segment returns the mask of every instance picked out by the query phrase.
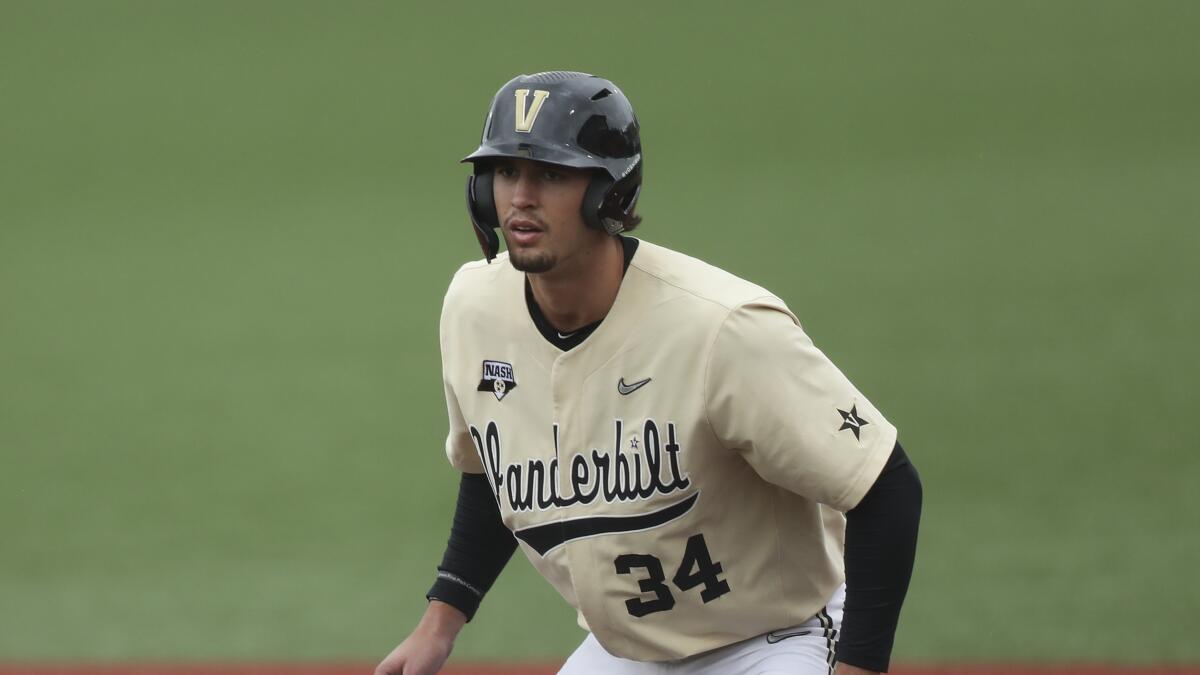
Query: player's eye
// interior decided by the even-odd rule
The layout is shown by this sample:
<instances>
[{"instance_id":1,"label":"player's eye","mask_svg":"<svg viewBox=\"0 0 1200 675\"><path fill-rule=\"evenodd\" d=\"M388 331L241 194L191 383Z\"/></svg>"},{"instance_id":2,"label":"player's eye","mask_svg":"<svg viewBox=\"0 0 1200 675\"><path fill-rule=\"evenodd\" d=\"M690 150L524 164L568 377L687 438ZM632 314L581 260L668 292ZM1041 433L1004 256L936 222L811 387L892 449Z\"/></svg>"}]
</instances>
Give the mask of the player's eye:
<instances>
[{"instance_id":1,"label":"player's eye","mask_svg":"<svg viewBox=\"0 0 1200 675\"><path fill-rule=\"evenodd\" d=\"M552 169L548 169L543 173L545 180L552 182L557 182L565 179L565 174L560 171Z\"/></svg>"},{"instance_id":2,"label":"player's eye","mask_svg":"<svg viewBox=\"0 0 1200 675\"><path fill-rule=\"evenodd\" d=\"M509 164L498 164L494 170L495 174L510 179L517 177L517 171L515 167Z\"/></svg>"}]
</instances>

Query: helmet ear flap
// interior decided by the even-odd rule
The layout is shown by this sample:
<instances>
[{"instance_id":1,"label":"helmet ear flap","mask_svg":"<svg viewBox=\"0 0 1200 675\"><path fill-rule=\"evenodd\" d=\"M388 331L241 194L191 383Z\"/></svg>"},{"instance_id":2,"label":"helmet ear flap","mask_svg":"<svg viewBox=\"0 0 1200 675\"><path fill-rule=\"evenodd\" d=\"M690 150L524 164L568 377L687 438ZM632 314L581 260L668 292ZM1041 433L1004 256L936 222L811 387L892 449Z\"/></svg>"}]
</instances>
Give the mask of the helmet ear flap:
<instances>
[{"instance_id":1,"label":"helmet ear flap","mask_svg":"<svg viewBox=\"0 0 1200 675\"><path fill-rule=\"evenodd\" d=\"M592 177L582 202L582 216L585 223L588 227L606 232L614 235L624 230L624 223L604 218L601 213L605 203L614 185L612 179L604 173L597 171Z\"/></svg>"},{"instance_id":2,"label":"helmet ear flap","mask_svg":"<svg viewBox=\"0 0 1200 675\"><path fill-rule=\"evenodd\" d=\"M489 167L476 164L475 172L467 178L466 189L466 198L469 214L476 237L486 258L489 263L498 254L500 243L496 230L499 226L497 212L495 207L492 180L493 175Z\"/></svg>"},{"instance_id":3,"label":"helmet ear flap","mask_svg":"<svg viewBox=\"0 0 1200 675\"><path fill-rule=\"evenodd\" d=\"M600 171L592 178L583 201L583 219L588 226L615 235L625 231L631 220L636 221L633 214L641 189L641 161L621 180L615 181Z\"/></svg>"}]
</instances>

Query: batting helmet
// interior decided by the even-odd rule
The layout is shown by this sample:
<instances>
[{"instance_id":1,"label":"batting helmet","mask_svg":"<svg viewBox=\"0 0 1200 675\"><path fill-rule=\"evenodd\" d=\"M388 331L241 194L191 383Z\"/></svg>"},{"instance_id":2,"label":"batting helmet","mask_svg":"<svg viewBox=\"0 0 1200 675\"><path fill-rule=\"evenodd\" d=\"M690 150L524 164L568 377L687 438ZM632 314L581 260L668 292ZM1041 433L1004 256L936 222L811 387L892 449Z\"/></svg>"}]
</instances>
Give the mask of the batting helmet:
<instances>
[{"instance_id":1,"label":"batting helmet","mask_svg":"<svg viewBox=\"0 0 1200 675\"><path fill-rule=\"evenodd\" d=\"M566 71L552 71L518 76L504 85L492 100L478 148L461 161L474 163L473 175L468 177L466 194L468 209L476 235L489 262L499 251L499 219L493 197L490 159L523 158L568 167L595 170L582 203L582 216L586 225L615 235L636 223L634 211L642 183L642 160L639 125L631 103L612 82L590 74Z\"/></svg>"}]
</instances>

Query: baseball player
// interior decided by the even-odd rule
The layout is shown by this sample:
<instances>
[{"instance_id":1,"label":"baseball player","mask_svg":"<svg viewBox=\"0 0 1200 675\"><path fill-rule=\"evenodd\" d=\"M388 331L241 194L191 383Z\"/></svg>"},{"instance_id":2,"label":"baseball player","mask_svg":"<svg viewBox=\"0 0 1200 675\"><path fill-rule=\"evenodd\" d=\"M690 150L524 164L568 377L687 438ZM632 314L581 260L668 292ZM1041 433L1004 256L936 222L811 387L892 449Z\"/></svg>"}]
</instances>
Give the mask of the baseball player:
<instances>
[{"instance_id":1,"label":"baseball player","mask_svg":"<svg viewBox=\"0 0 1200 675\"><path fill-rule=\"evenodd\" d=\"M486 259L464 265L454 277L444 300L439 336L449 425L445 451L462 478L449 542L420 625L376 668L377 675L433 675L444 665L456 637L517 547L575 610L588 636L562 667L561 674L844 674L886 671L914 559L921 500L920 478L897 441L897 429L810 341L792 311L771 292L686 255L622 234L635 229L643 166L638 122L629 101L612 82L582 73L556 71L517 77L503 86L492 101L467 185L468 209Z\"/></svg>"}]
</instances>

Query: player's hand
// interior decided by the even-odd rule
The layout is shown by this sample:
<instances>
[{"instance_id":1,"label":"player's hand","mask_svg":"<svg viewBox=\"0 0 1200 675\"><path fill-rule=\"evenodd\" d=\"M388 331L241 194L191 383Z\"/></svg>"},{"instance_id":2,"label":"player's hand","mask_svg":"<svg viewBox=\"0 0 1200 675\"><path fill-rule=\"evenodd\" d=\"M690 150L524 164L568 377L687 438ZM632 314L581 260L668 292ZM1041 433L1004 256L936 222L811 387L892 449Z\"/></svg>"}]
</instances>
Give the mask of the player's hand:
<instances>
[{"instance_id":1,"label":"player's hand","mask_svg":"<svg viewBox=\"0 0 1200 675\"><path fill-rule=\"evenodd\" d=\"M392 651L375 669L375 675L436 675L449 657L454 641L427 639L415 631Z\"/></svg>"},{"instance_id":2,"label":"player's hand","mask_svg":"<svg viewBox=\"0 0 1200 675\"><path fill-rule=\"evenodd\" d=\"M374 671L376 675L437 675L451 653L456 636L466 622L466 617L459 610L438 601L432 601L415 630L381 662Z\"/></svg>"},{"instance_id":3,"label":"player's hand","mask_svg":"<svg viewBox=\"0 0 1200 675\"><path fill-rule=\"evenodd\" d=\"M876 671L871 671L855 666L839 663L834 671L834 675L881 675Z\"/></svg>"}]
</instances>

